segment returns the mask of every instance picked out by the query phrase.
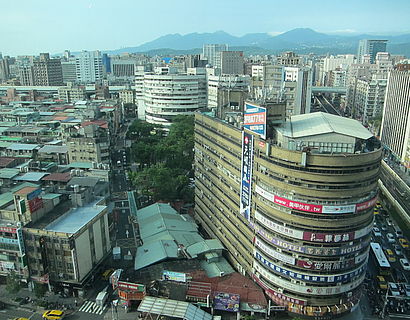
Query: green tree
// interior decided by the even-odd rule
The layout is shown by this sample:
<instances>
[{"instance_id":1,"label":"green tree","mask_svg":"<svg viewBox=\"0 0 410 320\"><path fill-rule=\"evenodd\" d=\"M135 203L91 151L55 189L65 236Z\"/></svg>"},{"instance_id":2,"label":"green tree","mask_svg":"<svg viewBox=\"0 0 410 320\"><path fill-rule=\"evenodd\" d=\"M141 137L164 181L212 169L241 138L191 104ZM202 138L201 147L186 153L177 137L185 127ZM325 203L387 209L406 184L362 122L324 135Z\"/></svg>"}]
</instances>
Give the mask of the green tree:
<instances>
[{"instance_id":1,"label":"green tree","mask_svg":"<svg viewBox=\"0 0 410 320\"><path fill-rule=\"evenodd\" d=\"M13 271L7 276L6 283L6 290L11 294L15 294L19 292L21 288L21 286L19 278L15 272Z\"/></svg>"},{"instance_id":2,"label":"green tree","mask_svg":"<svg viewBox=\"0 0 410 320\"><path fill-rule=\"evenodd\" d=\"M139 163L141 170L136 173L130 173L131 180L136 188L143 194L153 197L154 200L165 200L170 201L178 199L189 201L193 201L193 189L189 187L189 178L193 176L192 166L194 154L193 150L194 146L194 120L193 116L179 116L174 119L167 136L164 135L162 130L157 131L150 125L145 124L140 121L135 121L131 130L135 130L133 134L136 139L131 148L131 155L134 160Z\"/></svg>"},{"instance_id":3,"label":"green tree","mask_svg":"<svg viewBox=\"0 0 410 320\"><path fill-rule=\"evenodd\" d=\"M44 297L45 293L46 293L47 289L45 284L37 283L35 281L34 286L34 293L37 298L41 298Z\"/></svg>"}]
</instances>

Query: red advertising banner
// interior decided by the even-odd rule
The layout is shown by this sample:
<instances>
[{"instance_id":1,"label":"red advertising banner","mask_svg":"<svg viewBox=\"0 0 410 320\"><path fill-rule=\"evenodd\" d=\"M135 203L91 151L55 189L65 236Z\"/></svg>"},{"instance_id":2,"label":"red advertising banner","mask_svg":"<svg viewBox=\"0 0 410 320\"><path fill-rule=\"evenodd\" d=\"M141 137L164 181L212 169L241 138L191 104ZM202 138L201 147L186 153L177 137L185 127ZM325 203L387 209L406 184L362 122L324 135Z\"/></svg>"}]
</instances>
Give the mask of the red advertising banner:
<instances>
[{"instance_id":1,"label":"red advertising banner","mask_svg":"<svg viewBox=\"0 0 410 320\"><path fill-rule=\"evenodd\" d=\"M318 213L322 213L322 206L320 205L316 205L304 203L299 202L280 197L276 196L274 198L274 203L290 208L303 211Z\"/></svg>"},{"instance_id":2,"label":"red advertising banner","mask_svg":"<svg viewBox=\"0 0 410 320\"><path fill-rule=\"evenodd\" d=\"M336 242L344 242L353 240L355 237L355 233L353 232L349 232L341 234L333 234L317 233L305 231L303 234L303 240L315 242L333 243Z\"/></svg>"},{"instance_id":3,"label":"red advertising banner","mask_svg":"<svg viewBox=\"0 0 410 320\"><path fill-rule=\"evenodd\" d=\"M373 206L374 206L377 201L377 197L374 198L368 201L362 203L356 204L356 211L360 211L365 210Z\"/></svg>"},{"instance_id":4,"label":"red advertising banner","mask_svg":"<svg viewBox=\"0 0 410 320\"><path fill-rule=\"evenodd\" d=\"M256 193L257 193L266 199L273 202L278 205L293 209L307 212L318 213L336 214L349 213L353 213L365 210L375 205L377 201L377 197L362 203L355 204L341 205L324 205L312 204L296 201L278 196L256 185L255 189Z\"/></svg>"},{"instance_id":5,"label":"red advertising banner","mask_svg":"<svg viewBox=\"0 0 410 320\"><path fill-rule=\"evenodd\" d=\"M17 229L12 227L0 227L0 232L15 233L17 232Z\"/></svg>"},{"instance_id":6,"label":"red advertising banner","mask_svg":"<svg viewBox=\"0 0 410 320\"><path fill-rule=\"evenodd\" d=\"M38 197L28 201L29 207L30 212L32 213L36 211L41 208L42 208L43 204L42 198L38 198Z\"/></svg>"}]
</instances>

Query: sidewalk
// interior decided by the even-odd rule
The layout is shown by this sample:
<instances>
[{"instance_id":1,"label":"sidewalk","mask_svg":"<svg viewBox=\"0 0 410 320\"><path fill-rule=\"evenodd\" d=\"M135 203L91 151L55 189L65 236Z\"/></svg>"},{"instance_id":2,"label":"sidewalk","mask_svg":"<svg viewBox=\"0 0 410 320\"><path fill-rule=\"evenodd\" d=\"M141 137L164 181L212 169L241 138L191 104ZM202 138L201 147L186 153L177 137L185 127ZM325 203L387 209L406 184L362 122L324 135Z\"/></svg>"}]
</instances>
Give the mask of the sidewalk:
<instances>
[{"instance_id":1,"label":"sidewalk","mask_svg":"<svg viewBox=\"0 0 410 320\"><path fill-rule=\"evenodd\" d=\"M45 296L41 298L37 298L34 293L26 288L22 288L17 294L11 294L6 290L5 285L0 285L0 301L1 301L8 305L23 309L28 311L41 313L45 310L51 309L51 307L45 307L39 306L39 302L50 304L54 304L53 308L57 309L65 307L69 310L73 310L78 308L83 301L83 299L72 297L62 297L58 294L46 292ZM19 299L21 300L29 297L30 302L22 304L15 300ZM77 300L77 307L75 305Z\"/></svg>"}]
</instances>

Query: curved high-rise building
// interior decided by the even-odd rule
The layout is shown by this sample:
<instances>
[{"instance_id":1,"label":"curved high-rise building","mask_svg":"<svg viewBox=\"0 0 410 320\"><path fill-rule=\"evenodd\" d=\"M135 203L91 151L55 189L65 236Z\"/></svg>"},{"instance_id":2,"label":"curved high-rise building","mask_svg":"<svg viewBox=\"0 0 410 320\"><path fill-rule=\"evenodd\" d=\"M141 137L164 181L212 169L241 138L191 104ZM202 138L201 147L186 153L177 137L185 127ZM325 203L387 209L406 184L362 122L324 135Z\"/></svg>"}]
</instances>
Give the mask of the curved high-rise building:
<instances>
[{"instance_id":1,"label":"curved high-rise building","mask_svg":"<svg viewBox=\"0 0 410 320\"><path fill-rule=\"evenodd\" d=\"M190 115L198 109L206 106L206 80L205 75L175 74L145 74L143 82L143 96L145 107L146 122L166 126L171 125L173 118L178 115Z\"/></svg>"},{"instance_id":2,"label":"curved high-rise building","mask_svg":"<svg viewBox=\"0 0 410 320\"><path fill-rule=\"evenodd\" d=\"M196 113L195 128L196 207L195 214L197 220L209 234L219 238L227 248L231 262L239 271L250 276L259 284L274 303L285 307L289 312L311 316L333 317L351 311L358 303L365 274L373 219L373 208L377 198L377 185L381 155L380 143L358 121L321 113L298 115L279 125L277 112L252 105L244 116L244 130L226 123L209 115Z\"/></svg>"}]
</instances>

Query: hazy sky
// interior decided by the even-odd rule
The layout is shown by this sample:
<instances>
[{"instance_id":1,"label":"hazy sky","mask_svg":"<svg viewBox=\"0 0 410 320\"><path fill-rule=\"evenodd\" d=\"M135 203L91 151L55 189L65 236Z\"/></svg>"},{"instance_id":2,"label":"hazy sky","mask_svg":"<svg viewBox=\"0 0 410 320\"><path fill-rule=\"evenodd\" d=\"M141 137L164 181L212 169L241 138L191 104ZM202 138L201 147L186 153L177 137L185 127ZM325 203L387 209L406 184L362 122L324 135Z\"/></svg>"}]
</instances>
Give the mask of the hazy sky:
<instances>
[{"instance_id":1,"label":"hazy sky","mask_svg":"<svg viewBox=\"0 0 410 320\"><path fill-rule=\"evenodd\" d=\"M166 34L172 33L211 32L222 30L237 36L257 32L269 32L274 34L300 27L308 27L320 32L330 33L337 32L383 33L396 32L410 32L409 14L410 10L410 0L279 0L172 0L17 0L0 0L0 51L5 55L37 54L41 52L59 53L67 49L74 51L103 49L116 49L128 46L136 46Z\"/></svg>"}]
</instances>

